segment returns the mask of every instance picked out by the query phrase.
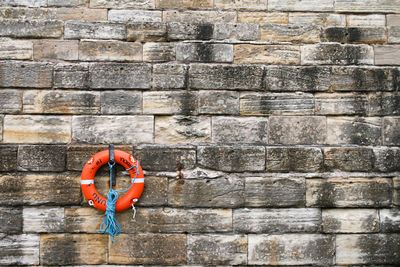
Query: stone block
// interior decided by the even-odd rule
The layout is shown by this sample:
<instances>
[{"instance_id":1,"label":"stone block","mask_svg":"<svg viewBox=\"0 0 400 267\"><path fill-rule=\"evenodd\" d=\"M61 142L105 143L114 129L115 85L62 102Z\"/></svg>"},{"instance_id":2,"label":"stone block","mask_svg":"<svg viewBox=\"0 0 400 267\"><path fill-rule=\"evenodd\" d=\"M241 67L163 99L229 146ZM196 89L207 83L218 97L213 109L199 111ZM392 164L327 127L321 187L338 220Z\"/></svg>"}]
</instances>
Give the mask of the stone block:
<instances>
[{"instance_id":1,"label":"stone block","mask_svg":"<svg viewBox=\"0 0 400 267\"><path fill-rule=\"evenodd\" d=\"M148 206L152 207L157 206L166 206L168 202L168 178L162 177L150 177L146 176L146 184L141 197L138 202L136 206Z\"/></svg>"},{"instance_id":2,"label":"stone block","mask_svg":"<svg viewBox=\"0 0 400 267\"><path fill-rule=\"evenodd\" d=\"M213 38L219 40L227 40L225 39L238 40L246 41L259 40L260 38L260 28L258 24L242 23L216 23L214 27L214 31Z\"/></svg>"},{"instance_id":3,"label":"stone block","mask_svg":"<svg viewBox=\"0 0 400 267\"><path fill-rule=\"evenodd\" d=\"M29 234L16 235L12 235L0 234L1 239L0 248L0 264L5 265L39 265L39 243L40 239L39 235Z\"/></svg>"},{"instance_id":4,"label":"stone block","mask_svg":"<svg viewBox=\"0 0 400 267\"><path fill-rule=\"evenodd\" d=\"M205 142L211 142L211 118L206 116L184 116L180 115L178 116L157 116L155 119L155 143L162 144L189 144Z\"/></svg>"},{"instance_id":5,"label":"stone block","mask_svg":"<svg viewBox=\"0 0 400 267\"><path fill-rule=\"evenodd\" d=\"M378 207L386 207L391 205L393 189L391 179L383 178L329 178L327 179L307 179L307 190L306 194L307 206L320 207Z\"/></svg>"},{"instance_id":6,"label":"stone block","mask_svg":"<svg viewBox=\"0 0 400 267\"><path fill-rule=\"evenodd\" d=\"M44 265L51 265L58 264L69 265L73 264L77 265L86 264L99 264L106 263L107 259L107 252L108 236L97 234L44 234L40 236L40 262ZM85 253L86 251L90 251L90 253Z\"/></svg>"},{"instance_id":7,"label":"stone block","mask_svg":"<svg viewBox=\"0 0 400 267\"><path fill-rule=\"evenodd\" d=\"M218 9L226 9L247 10L267 10L267 0L259 0L255 1L247 0L242 0L238 1L234 0L214 0L214 7Z\"/></svg>"},{"instance_id":8,"label":"stone block","mask_svg":"<svg viewBox=\"0 0 400 267\"><path fill-rule=\"evenodd\" d=\"M393 264L397 265L400 261L400 257L398 253L400 246L400 234L360 234L344 235L336 235L336 264L346 265L359 264Z\"/></svg>"},{"instance_id":9,"label":"stone block","mask_svg":"<svg viewBox=\"0 0 400 267\"><path fill-rule=\"evenodd\" d=\"M73 174L24 174L18 173L20 174L8 174L0 175L0 184L1 186L0 205L41 205L45 204L66 205L79 205L81 197L80 179L79 175Z\"/></svg>"},{"instance_id":10,"label":"stone block","mask_svg":"<svg viewBox=\"0 0 400 267\"><path fill-rule=\"evenodd\" d=\"M89 88L89 66L86 64L57 64L54 69L54 88L63 88L78 89Z\"/></svg>"},{"instance_id":11,"label":"stone block","mask_svg":"<svg viewBox=\"0 0 400 267\"><path fill-rule=\"evenodd\" d=\"M315 44L305 45L301 47L301 65L334 65L336 64L341 65L370 65L374 64L374 52L372 47L363 44L359 45L342 44L330 43L322 43L320 44Z\"/></svg>"},{"instance_id":12,"label":"stone block","mask_svg":"<svg viewBox=\"0 0 400 267\"><path fill-rule=\"evenodd\" d=\"M398 14L387 14L386 16L387 26L400 26L400 15Z\"/></svg>"},{"instance_id":13,"label":"stone block","mask_svg":"<svg viewBox=\"0 0 400 267\"><path fill-rule=\"evenodd\" d=\"M400 55L399 48L400 50L400 45L378 45L374 47L375 57L375 64L378 65L400 65ZM396 74L400 71L396 70Z\"/></svg>"},{"instance_id":14,"label":"stone block","mask_svg":"<svg viewBox=\"0 0 400 267\"><path fill-rule=\"evenodd\" d=\"M263 24L267 23L282 24L287 24L288 22L288 17L289 17L288 13L278 12L238 12L237 17L238 23L248 23Z\"/></svg>"},{"instance_id":15,"label":"stone block","mask_svg":"<svg viewBox=\"0 0 400 267\"><path fill-rule=\"evenodd\" d=\"M86 6L88 2L88 0L74 0L70 1L66 0L48 0L47 4L48 6L63 7L73 7L82 6Z\"/></svg>"},{"instance_id":16,"label":"stone block","mask_svg":"<svg viewBox=\"0 0 400 267\"><path fill-rule=\"evenodd\" d=\"M296 93L297 94L283 93L242 93L240 96L240 114L243 115L314 115L314 98L312 94Z\"/></svg>"},{"instance_id":17,"label":"stone block","mask_svg":"<svg viewBox=\"0 0 400 267\"><path fill-rule=\"evenodd\" d=\"M326 118L321 116L271 116L270 118L269 139L271 144L311 144L313 145L318 144L322 144L326 143L327 131Z\"/></svg>"},{"instance_id":18,"label":"stone block","mask_svg":"<svg viewBox=\"0 0 400 267\"><path fill-rule=\"evenodd\" d=\"M400 43L400 26L392 26L388 28L388 43Z\"/></svg>"},{"instance_id":19,"label":"stone block","mask_svg":"<svg viewBox=\"0 0 400 267\"><path fill-rule=\"evenodd\" d=\"M264 171L265 167L265 148L260 146L253 146L245 145L237 146L222 145L218 146L198 146L197 153L197 160L198 164L206 168L228 172Z\"/></svg>"},{"instance_id":20,"label":"stone block","mask_svg":"<svg viewBox=\"0 0 400 267\"><path fill-rule=\"evenodd\" d=\"M292 13L289 13L289 18L288 20L289 24L300 25L304 24L307 25L331 26L346 26L346 16L342 14L320 13L305 13L296 12Z\"/></svg>"},{"instance_id":21,"label":"stone block","mask_svg":"<svg viewBox=\"0 0 400 267\"><path fill-rule=\"evenodd\" d=\"M209 63L211 62L228 63L233 61L233 45L229 44L220 44L198 43L179 43L176 48L176 57L177 61L188 62L205 62Z\"/></svg>"},{"instance_id":22,"label":"stone block","mask_svg":"<svg viewBox=\"0 0 400 267\"><path fill-rule=\"evenodd\" d=\"M106 22L92 22L72 21L68 21L65 23L64 36L65 39L114 39L121 40L126 39L126 29L125 25L121 24Z\"/></svg>"},{"instance_id":23,"label":"stone block","mask_svg":"<svg viewBox=\"0 0 400 267\"><path fill-rule=\"evenodd\" d=\"M265 89L268 91L280 92L285 91L293 92L298 91L310 92L319 91L328 91L331 83L330 79L331 73L331 69L328 67L324 67L314 66L310 67L284 66L265 66Z\"/></svg>"},{"instance_id":24,"label":"stone block","mask_svg":"<svg viewBox=\"0 0 400 267\"><path fill-rule=\"evenodd\" d=\"M354 27L361 26L365 26L382 27L386 26L386 16L382 14L371 14L369 15L348 15L346 16L347 26Z\"/></svg>"},{"instance_id":25,"label":"stone block","mask_svg":"<svg viewBox=\"0 0 400 267\"><path fill-rule=\"evenodd\" d=\"M144 264L167 265L178 265L186 263L187 258L186 254L187 252L186 235L182 234L140 234L132 235L124 234L116 238L114 244L110 247L109 254L109 263L118 264ZM134 250L130 249L135 246Z\"/></svg>"},{"instance_id":26,"label":"stone block","mask_svg":"<svg viewBox=\"0 0 400 267\"><path fill-rule=\"evenodd\" d=\"M155 1L153 0L138 0L134 1L126 0L91 0L90 3L90 8L98 7L99 8L114 8L118 9L127 8L136 8L140 9L155 8Z\"/></svg>"},{"instance_id":27,"label":"stone block","mask_svg":"<svg viewBox=\"0 0 400 267\"><path fill-rule=\"evenodd\" d=\"M18 6L35 7L43 7L47 5L47 1L45 0L10 0L6 1L2 1L0 4L0 6Z\"/></svg>"},{"instance_id":28,"label":"stone block","mask_svg":"<svg viewBox=\"0 0 400 267\"><path fill-rule=\"evenodd\" d=\"M33 43L33 56L34 60L78 60L78 40L35 40Z\"/></svg>"},{"instance_id":29,"label":"stone block","mask_svg":"<svg viewBox=\"0 0 400 267\"><path fill-rule=\"evenodd\" d=\"M391 148L385 147L375 147L377 148L373 148L375 159L375 168L377 171L384 172L391 172L400 171L400 148L395 147Z\"/></svg>"},{"instance_id":30,"label":"stone block","mask_svg":"<svg viewBox=\"0 0 400 267\"><path fill-rule=\"evenodd\" d=\"M69 143L71 140L71 117L67 116L53 116L31 115L6 115L4 119L4 123L3 142L8 143Z\"/></svg>"},{"instance_id":31,"label":"stone block","mask_svg":"<svg viewBox=\"0 0 400 267\"><path fill-rule=\"evenodd\" d=\"M153 88L158 89L185 89L187 86L187 76L188 66L184 65L176 64L154 64L152 72L153 84Z\"/></svg>"},{"instance_id":32,"label":"stone block","mask_svg":"<svg viewBox=\"0 0 400 267\"><path fill-rule=\"evenodd\" d=\"M13 60L21 60L28 59L28 60L32 59L33 53L33 46L32 41L28 40L13 40L4 38L0 38L0 59Z\"/></svg>"},{"instance_id":33,"label":"stone block","mask_svg":"<svg viewBox=\"0 0 400 267\"><path fill-rule=\"evenodd\" d=\"M24 92L23 99L23 107L24 113L57 114L100 114L100 93L98 92L83 91L49 90L30 90Z\"/></svg>"},{"instance_id":34,"label":"stone block","mask_svg":"<svg viewBox=\"0 0 400 267\"><path fill-rule=\"evenodd\" d=\"M101 224L104 219L104 214L102 211L95 209L91 207L66 207L64 214L64 228L66 232L71 233L99 233L99 228Z\"/></svg>"},{"instance_id":35,"label":"stone block","mask_svg":"<svg viewBox=\"0 0 400 267\"><path fill-rule=\"evenodd\" d=\"M367 172L373 170L375 161L375 157L372 149L364 147L353 147L349 148L341 147L335 148L323 148L324 154L324 160L325 168L329 171L350 171Z\"/></svg>"},{"instance_id":36,"label":"stone block","mask_svg":"<svg viewBox=\"0 0 400 267\"><path fill-rule=\"evenodd\" d=\"M22 90L3 89L4 90L0 90L0 112L4 114L10 114L19 113L22 109Z\"/></svg>"},{"instance_id":37,"label":"stone block","mask_svg":"<svg viewBox=\"0 0 400 267\"><path fill-rule=\"evenodd\" d=\"M48 88L52 87L53 71L53 65L48 63L28 62L0 62L0 87L15 87L19 88L23 87L36 88Z\"/></svg>"},{"instance_id":38,"label":"stone block","mask_svg":"<svg viewBox=\"0 0 400 267\"><path fill-rule=\"evenodd\" d=\"M163 22L173 22L196 23L210 23L225 22L227 23L232 22L236 22L237 16L235 11L219 11L209 10L205 11L201 10L164 10L163 13Z\"/></svg>"},{"instance_id":39,"label":"stone block","mask_svg":"<svg viewBox=\"0 0 400 267\"><path fill-rule=\"evenodd\" d=\"M266 171L277 172L318 172L322 170L323 164L323 157L322 152L320 148L311 147L307 148L287 147L267 147L266 160Z\"/></svg>"},{"instance_id":40,"label":"stone block","mask_svg":"<svg viewBox=\"0 0 400 267\"><path fill-rule=\"evenodd\" d=\"M214 91L198 91L198 110L199 114L212 114L225 115L223 114L232 115L239 115L239 92L229 91L223 91L218 90Z\"/></svg>"},{"instance_id":41,"label":"stone block","mask_svg":"<svg viewBox=\"0 0 400 267\"><path fill-rule=\"evenodd\" d=\"M399 70L395 68L387 68L365 67L358 67L352 66L350 67L332 67L331 71L330 82L330 89L336 91L358 91L362 92L369 91L394 91L398 90L400 81Z\"/></svg>"},{"instance_id":42,"label":"stone block","mask_svg":"<svg viewBox=\"0 0 400 267\"><path fill-rule=\"evenodd\" d=\"M80 41L79 44L79 60L86 61L113 61L136 62L141 62L143 59L143 49L141 44L137 43L124 42L116 41Z\"/></svg>"},{"instance_id":43,"label":"stone block","mask_svg":"<svg viewBox=\"0 0 400 267\"><path fill-rule=\"evenodd\" d=\"M148 42L143 45L143 61L148 62L162 62L175 61L176 57L176 47L175 43L166 43L168 42L162 43L158 42L150 43L152 42Z\"/></svg>"},{"instance_id":44,"label":"stone block","mask_svg":"<svg viewBox=\"0 0 400 267\"><path fill-rule=\"evenodd\" d=\"M95 64L91 65L89 70L90 74L90 87L93 88L123 89L147 89L151 87L151 65L145 64L114 63L112 64Z\"/></svg>"},{"instance_id":45,"label":"stone block","mask_svg":"<svg viewBox=\"0 0 400 267\"><path fill-rule=\"evenodd\" d=\"M56 14L55 17L60 20L67 21L69 20L82 21L94 22L99 21L107 21L107 9L103 9L81 8L57 8L55 11ZM73 1L66 1L70 3Z\"/></svg>"},{"instance_id":46,"label":"stone block","mask_svg":"<svg viewBox=\"0 0 400 267\"><path fill-rule=\"evenodd\" d=\"M234 63L267 64L278 64L291 65L300 64L300 47L296 45L270 45L248 44L237 44L234 48Z\"/></svg>"},{"instance_id":47,"label":"stone block","mask_svg":"<svg viewBox=\"0 0 400 267\"><path fill-rule=\"evenodd\" d=\"M216 89L239 90L256 90L261 89L262 85L263 69L261 66L237 65L221 65L199 64L194 64L190 66L189 73L189 87L193 89L210 89L214 90Z\"/></svg>"},{"instance_id":48,"label":"stone block","mask_svg":"<svg viewBox=\"0 0 400 267\"><path fill-rule=\"evenodd\" d=\"M126 23L129 22L140 22L138 23L147 22L162 22L162 11L160 10L124 10L112 9L108 11L108 20L112 22Z\"/></svg>"},{"instance_id":49,"label":"stone block","mask_svg":"<svg viewBox=\"0 0 400 267\"><path fill-rule=\"evenodd\" d=\"M334 264L335 250L335 244L334 237L329 235L313 234L281 234L277 235L248 235L248 244L249 248L248 253L248 264L267 265L317 265L328 266Z\"/></svg>"},{"instance_id":50,"label":"stone block","mask_svg":"<svg viewBox=\"0 0 400 267\"><path fill-rule=\"evenodd\" d=\"M101 114L142 114L142 93L139 91L101 91Z\"/></svg>"},{"instance_id":51,"label":"stone block","mask_svg":"<svg viewBox=\"0 0 400 267\"><path fill-rule=\"evenodd\" d=\"M276 178L254 177L245 177L245 206L248 207L304 207L305 203L306 185L304 178Z\"/></svg>"},{"instance_id":52,"label":"stone block","mask_svg":"<svg viewBox=\"0 0 400 267\"><path fill-rule=\"evenodd\" d=\"M382 232L399 232L400 230L400 213L398 209L381 209L380 211L379 209L380 227Z\"/></svg>"},{"instance_id":53,"label":"stone block","mask_svg":"<svg viewBox=\"0 0 400 267\"><path fill-rule=\"evenodd\" d=\"M196 151L194 147L176 146L171 146L145 145L134 148L134 154L135 158L141 162L141 167L146 170L153 171L172 171L189 170L194 168L196 163Z\"/></svg>"},{"instance_id":54,"label":"stone block","mask_svg":"<svg viewBox=\"0 0 400 267\"><path fill-rule=\"evenodd\" d=\"M234 176L226 176L221 178L209 179L187 179L183 180L179 179L170 180L168 187L168 205L174 207L194 207L198 208L202 207L225 208L241 207L244 203L244 180Z\"/></svg>"},{"instance_id":55,"label":"stone block","mask_svg":"<svg viewBox=\"0 0 400 267\"><path fill-rule=\"evenodd\" d=\"M364 44L386 43L387 39L386 28L384 27L368 27L362 26L364 27L328 27L323 30L322 36L322 40L326 42L353 43L352 44L366 43Z\"/></svg>"},{"instance_id":56,"label":"stone block","mask_svg":"<svg viewBox=\"0 0 400 267\"><path fill-rule=\"evenodd\" d=\"M67 158L66 162L67 170L72 171L81 171L88 160L95 154L101 151L108 149L108 146L104 145L103 146L99 145L96 146L92 145L71 145L73 146L68 146L67 151ZM132 154L132 146L115 146L115 149L121 150L126 152ZM107 173L109 170L107 166Z\"/></svg>"},{"instance_id":57,"label":"stone block","mask_svg":"<svg viewBox=\"0 0 400 267\"><path fill-rule=\"evenodd\" d=\"M372 209L322 209L322 226L323 232L328 233L365 233L378 232L379 228L379 221L378 210Z\"/></svg>"},{"instance_id":58,"label":"stone block","mask_svg":"<svg viewBox=\"0 0 400 267\"><path fill-rule=\"evenodd\" d=\"M66 146L50 145L23 145L19 146L18 153L18 170L23 171L46 171L50 172L59 171L65 171L66 155Z\"/></svg>"},{"instance_id":59,"label":"stone block","mask_svg":"<svg viewBox=\"0 0 400 267\"><path fill-rule=\"evenodd\" d=\"M2 145L1 147L0 145L0 171L16 171L17 169L17 153L18 147L16 146L6 146Z\"/></svg>"},{"instance_id":60,"label":"stone block","mask_svg":"<svg viewBox=\"0 0 400 267\"><path fill-rule=\"evenodd\" d=\"M367 115L369 108L369 102L367 96L358 94L350 93L339 94L333 93L319 93L315 95L315 114L322 115Z\"/></svg>"},{"instance_id":61,"label":"stone block","mask_svg":"<svg viewBox=\"0 0 400 267\"><path fill-rule=\"evenodd\" d=\"M0 5L0 17L4 20L10 19L11 20L20 20L24 21L35 20L53 20L57 19L56 15L56 11L55 9L45 8L40 8L18 7L5 6L3 1Z\"/></svg>"},{"instance_id":62,"label":"stone block","mask_svg":"<svg viewBox=\"0 0 400 267\"><path fill-rule=\"evenodd\" d=\"M210 40L214 38L214 32L215 24L209 23L189 23L173 22L169 22L167 25L168 39L171 40Z\"/></svg>"},{"instance_id":63,"label":"stone block","mask_svg":"<svg viewBox=\"0 0 400 267\"><path fill-rule=\"evenodd\" d=\"M393 0L390 0L382 2L377 0L361 0L354 3L352 0L336 0L334 5L334 9L336 12L340 12L363 13L400 13L400 7L397 1Z\"/></svg>"},{"instance_id":64,"label":"stone block","mask_svg":"<svg viewBox=\"0 0 400 267\"><path fill-rule=\"evenodd\" d=\"M12 234L21 233L22 231L23 218L22 215L22 208L14 207L0 207L0 211L2 215L0 219L0 233Z\"/></svg>"},{"instance_id":65,"label":"stone block","mask_svg":"<svg viewBox=\"0 0 400 267\"><path fill-rule=\"evenodd\" d=\"M260 117L231 117L217 116L212 118L212 142L217 143L234 143L236 144L241 143L264 144L268 144L268 119Z\"/></svg>"},{"instance_id":66,"label":"stone block","mask_svg":"<svg viewBox=\"0 0 400 267\"><path fill-rule=\"evenodd\" d=\"M153 143L154 124L153 126L154 120L153 116L102 116L98 117L86 116L74 116L72 120L72 139L78 142L91 143L106 144L110 143L119 144L144 143Z\"/></svg>"},{"instance_id":67,"label":"stone block","mask_svg":"<svg viewBox=\"0 0 400 267\"><path fill-rule=\"evenodd\" d=\"M166 41L167 37L167 24L160 22L137 22L135 23L131 23L127 24L127 40L130 41Z\"/></svg>"},{"instance_id":68,"label":"stone block","mask_svg":"<svg viewBox=\"0 0 400 267\"><path fill-rule=\"evenodd\" d=\"M0 36L4 36L18 38L58 38L62 37L63 33L63 27L64 25L62 21L54 20L29 20L9 19L0 20Z\"/></svg>"},{"instance_id":69,"label":"stone block","mask_svg":"<svg viewBox=\"0 0 400 267\"><path fill-rule=\"evenodd\" d=\"M289 25L283 24L264 24L260 26L261 38L262 41L273 42L284 42L307 43L315 43L320 41L321 31L320 26L299 24L300 25L287 24Z\"/></svg>"},{"instance_id":70,"label":"stone block","mask_svg":"<svg viewBox=\"0 0 400 267\"><path fill-rule=\"evenodd\" d=\"M178 1L170 0L156 0L156 8L175 8L179 9L180 8L184 9L185 8L196 9L209 8L213 8L214 6L214 1L212 0L182 0Z\"/></svg>"},{"instance_id":71,"label":"stone block","mask_svg":"<svg viewBox=\"0 0 400 267\"><path fill-rule=\"evenodd\" d=\"M120 213L117 215L117 219L121 225L122 231L125 233L138 233L142 232L163 233L202 233L227 232L232 231L232 211L229 209L180 209L164 207L162 208L141 208L137 210L137 215L134 223L132 223L132 214L129 212Z\"/></svg>"},{"instance_id":72,"label":"stone block","mask_svg":"<svg viewBox=\"0 0 400 267\"><path fill-rule=\"evenodd\" d=\"M187 247L188 251L187 258L189 264L196 264L229 265L246 264L247 260L247 237L244 235L217 235L214 234L210 235L189 235L187 241Z\"/></svg>"},{"instance_id":73,"label":"stone block","mask_svg":"<svg viewBox=\"0 0 400 267\"><path fill-rule=\"evenodd\" d=\"M381 118L373 117L358 118L348 117L327 117L327 143L335 145L342 144L369 145L381 145Z\"/></svg>"},{"instance_id":74,"label":"stone block","mask_svg":"<svg viewBox=\"0 0 400 267\"><path fill-rule=\"evenodd\" d=\"M400 129L400 118L398 117L387 117L383 118L383 144L386 145L400 145L400 137L399 133Z\"/></svg>"},{"instance_id":75,"label":"stone block","mask_svg":"<svg viewBox=\"0 0 400 267\"><path fill-rule=\"evenodd\" d=\"M23 227L24 233L41 233L52 232L50 233L59 232L64 232L64 208L58 207L24 207L23 212Z\"/></svg>"},{"instance_id":76,"label":"stone block","mask_svg":"<svg viewBox=\"0 0 400 267\"><path fill-rule=\"evenodd\" d=\"M268 3L268 10L271 11L314 11L312 12L319 11L333 11L334 4L334 0L324 0L316 2L311 0L301 1L303 0L269 0Z\"/></svg>"},{"instance_id":77,"label":"stone block","mask_svg":"<svg viewBox=\"0 0 400 267\"><path fill-rule=\"evenodd\" d=\"M278 209L247 209L236 209L233 213L233 222L234 230L240 233L272 233L276 232L280 233L309 232L316 232L320 230L321 216L321 212L319 209L309 208L292 208L286 209L282 208Z\"/></svg>"}]
</instances>

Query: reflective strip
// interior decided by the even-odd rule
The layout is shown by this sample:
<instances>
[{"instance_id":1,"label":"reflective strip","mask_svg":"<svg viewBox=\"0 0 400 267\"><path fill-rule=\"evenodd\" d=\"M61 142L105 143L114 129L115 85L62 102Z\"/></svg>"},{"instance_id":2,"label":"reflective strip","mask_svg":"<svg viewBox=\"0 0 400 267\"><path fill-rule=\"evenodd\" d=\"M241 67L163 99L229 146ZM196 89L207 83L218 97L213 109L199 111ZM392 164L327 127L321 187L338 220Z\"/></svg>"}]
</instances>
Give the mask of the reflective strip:
<instances>
[{"instance_id":1,"label":"reflective strip","mask_svg":"<svg viewBox=\"0 0 400 267\"><path fill-rule=\"evenodd\" d=\"M85 185L90 184L94 184L94 180L81 180L81 184L87 184Z\"/></svg>"},{"instance_id":2,"label":"reflective strip","mask_svg":"<svg viewBox=\"0 0 400 267\"><path fill-rule=\"evenodd\" d=\"M135 179L131 179L131 183L134 183L132 182L137 183L144 183L144 178L137 178Z\"/></svg>"}]
</instances>

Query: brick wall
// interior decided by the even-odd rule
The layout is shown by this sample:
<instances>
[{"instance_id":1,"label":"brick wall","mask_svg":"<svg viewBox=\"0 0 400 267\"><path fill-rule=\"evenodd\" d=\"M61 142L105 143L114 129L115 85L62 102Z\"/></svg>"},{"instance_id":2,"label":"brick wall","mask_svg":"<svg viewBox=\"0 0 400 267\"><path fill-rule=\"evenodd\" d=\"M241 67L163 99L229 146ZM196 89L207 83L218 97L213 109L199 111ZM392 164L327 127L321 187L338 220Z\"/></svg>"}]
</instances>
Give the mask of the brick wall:
<instances>
[{"instance_id":1,"label":"brick wall","mask_svg":"<svg viewBox=\"0 0 400 267\"><path fill-rule=\"evenodd\" d=\"M367 265L400 266L400 52L400 0L181 0L177 1L165 0L0 0L0 265L197 265L318 265L322 266ZM133 222L131 210L117 215L123 231L114 244L98 228L103 219L103 213L91 208L83 198L80 187L80 171L91 155L106 148L109 142L137 157L145 170L145 190L138 204L137 218ZM108 173L104 167L96 177L96 186L104 195L108 191ZM129 182L126 173L118 172L118 188L125 188Z\"/></svg>"}]
</instances>

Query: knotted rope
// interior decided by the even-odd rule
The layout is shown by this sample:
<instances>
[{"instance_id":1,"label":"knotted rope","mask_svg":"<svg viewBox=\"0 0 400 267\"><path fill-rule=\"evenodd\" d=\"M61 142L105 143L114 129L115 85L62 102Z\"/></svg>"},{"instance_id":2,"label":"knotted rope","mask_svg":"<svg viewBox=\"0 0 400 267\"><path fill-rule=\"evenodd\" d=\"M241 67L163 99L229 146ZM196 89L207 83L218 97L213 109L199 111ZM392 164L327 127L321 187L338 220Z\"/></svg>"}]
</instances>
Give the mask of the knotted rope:
<instances>
[{"instance_id":1,"label":"knotted rope","mask_svg":"<svg viewBox=\"0 0 400 267\"><path fill-rule=\"evenodd\" d=\"M106 233L110 235L112 243L114 242L114 237L119 235L121 231L120 225L116 219L115 214L115 207L118 197L118 193L123 193L128 191L133 185L135 181L138 174L139 174L138 162L136 159L136 165L134 165L130 168L125 170L128 171L135 167L136 171L135 175L128 189L124 190L114 190L112 187L112 169L116 162L108 163L110 170L110 187L109 191L107 195L107 200L106 207L105 218L101 225L100 224L100 229L103 234Z\"/></svg>"}]
</instances>

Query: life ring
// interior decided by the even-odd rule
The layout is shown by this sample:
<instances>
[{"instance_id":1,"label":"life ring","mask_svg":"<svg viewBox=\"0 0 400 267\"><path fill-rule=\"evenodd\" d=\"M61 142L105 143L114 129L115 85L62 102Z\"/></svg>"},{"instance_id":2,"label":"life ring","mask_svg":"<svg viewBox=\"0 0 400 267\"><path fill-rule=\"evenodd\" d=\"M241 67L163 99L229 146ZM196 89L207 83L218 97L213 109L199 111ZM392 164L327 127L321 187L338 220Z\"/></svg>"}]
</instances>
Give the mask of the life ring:
<instances>
[{"instance_id":1,"label":"life ring","mask_svg":"<svg viewBox=\"0 0 400 267\"><path fill-rule=\"evenodd\" d=\"M115 211L118 212L125 210L132 207L137 202L141 195L144 187L144 178L143 171L138 161L132 155L120 150L114 150L114 161L128 170L132 182L130 189L120 198L116 201ZM108 163L109 159L109 150L105 150L96 154L87 161L82 171L81 178L81 187L84 195L90 205L102 211L106 211L106 207L107 199L102 196L96 189L94 183L94 178L96 173L100 167Z\"/></svg>"}]
</instances>

